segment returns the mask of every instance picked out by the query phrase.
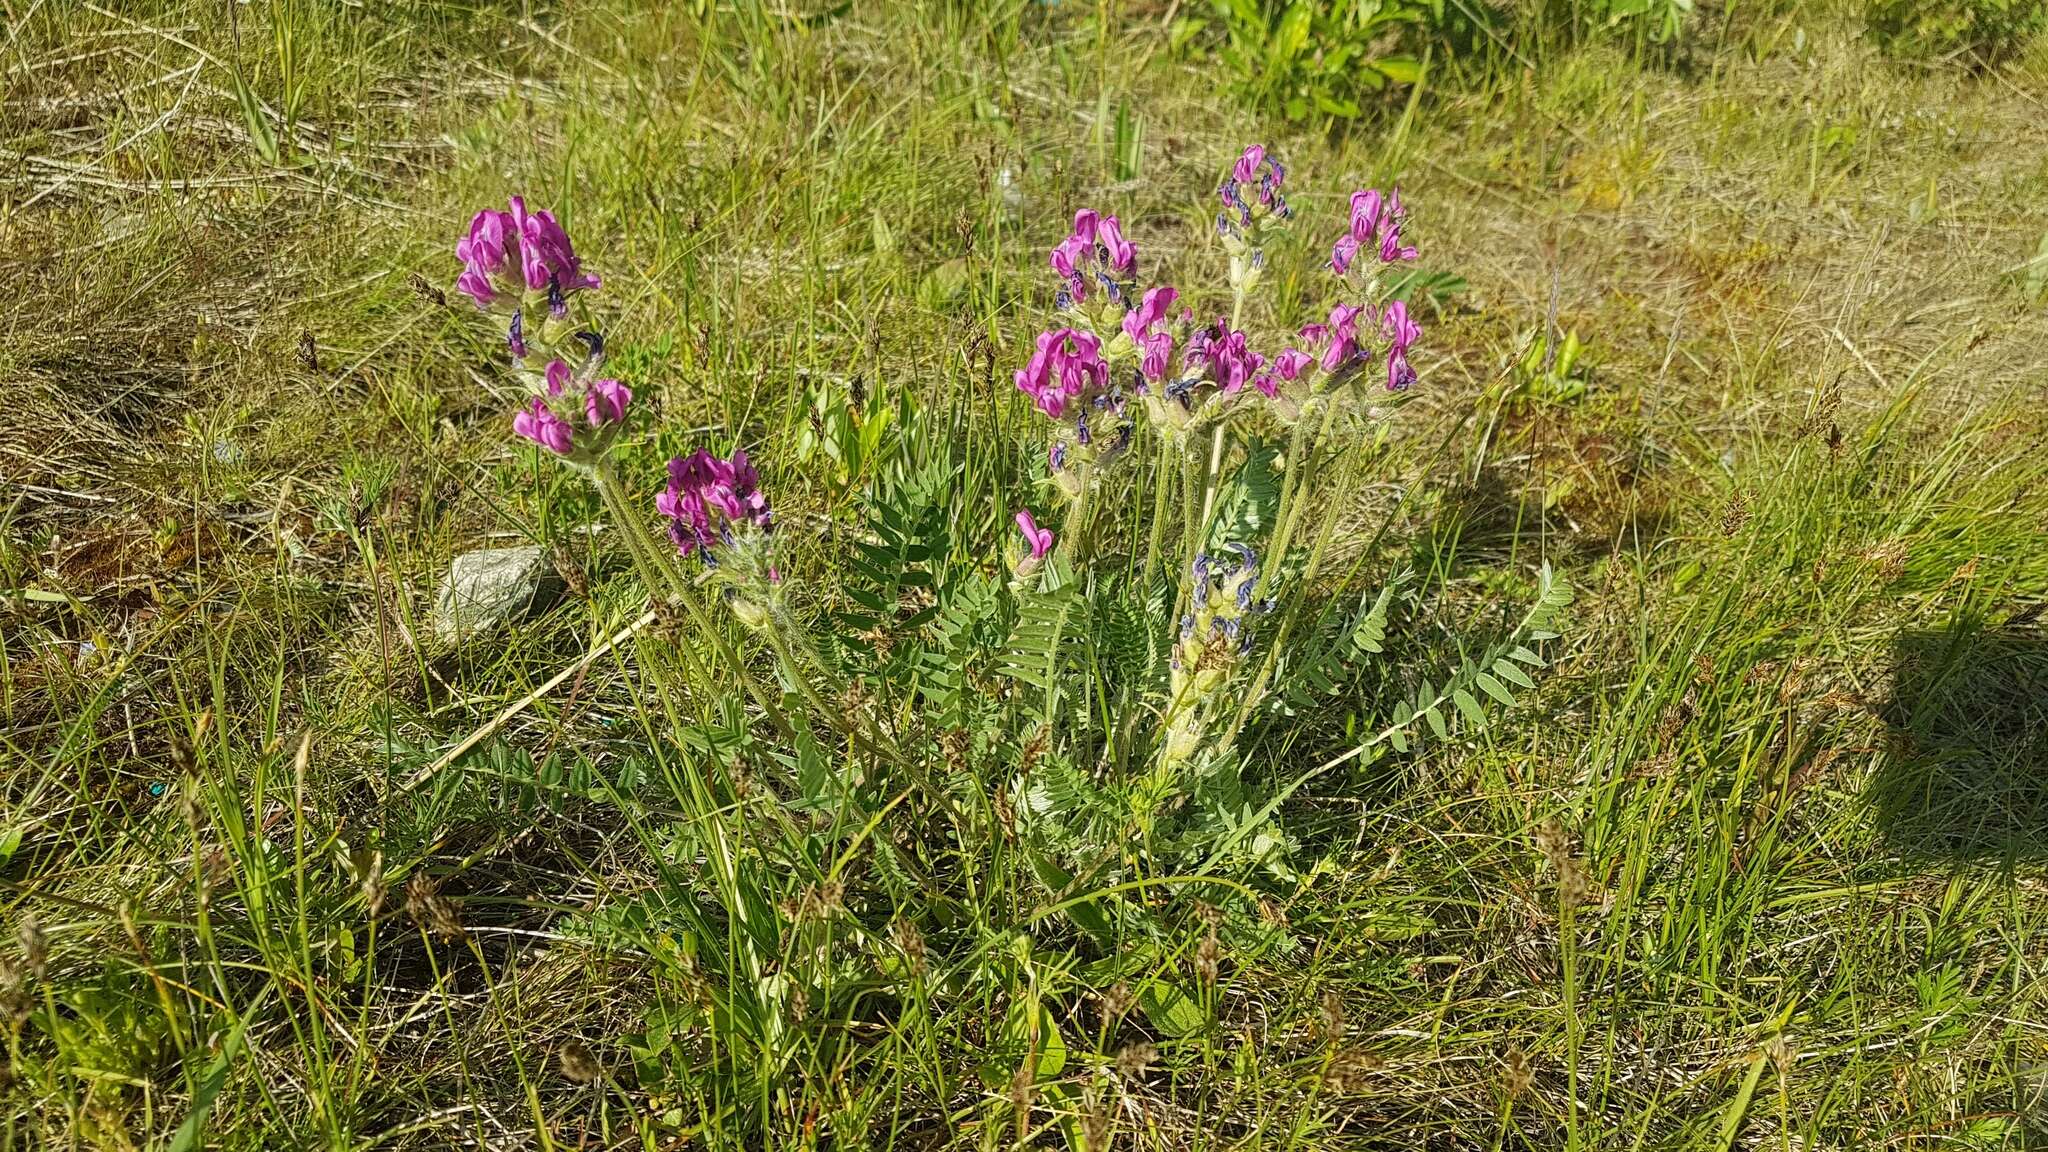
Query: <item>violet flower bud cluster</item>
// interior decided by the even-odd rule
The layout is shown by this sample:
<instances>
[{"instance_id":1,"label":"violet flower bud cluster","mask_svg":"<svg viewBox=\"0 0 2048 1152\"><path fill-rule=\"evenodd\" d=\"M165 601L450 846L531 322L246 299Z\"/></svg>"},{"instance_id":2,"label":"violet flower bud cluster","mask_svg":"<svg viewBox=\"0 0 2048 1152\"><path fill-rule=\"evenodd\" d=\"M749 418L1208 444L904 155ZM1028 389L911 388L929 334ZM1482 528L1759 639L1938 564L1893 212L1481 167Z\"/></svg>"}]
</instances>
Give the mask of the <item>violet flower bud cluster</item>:
<instances>
[{"instance_id":1,"label":"violet flower bud cluster","mask_svg":"<svg viewBox=\"0 0 2048 1152\"><path fill-rule=\"evenodd\" d=\"M1240 296L1252 289L1264 269L1264 241L1294 215L1281 192L1287 173L1277 158L1269 156L1262 145L1247 146L1217 189L1223 207L1216 219L1216 229L1230 258L1230 286Z\"/></svg>"},{"instance_id":2,"label":"violet flower bud cluster","mask_svg":"<svg viewBox=\"0 0 2048 1152\"><path fill-rule=\"evenodd\" d=\"M1222 554L1197 553L1189 572L1191 593L1172 652L1169 705L1165 756L1169 763L1187 759L1199 745L1206 730L1209 710L1221 697L1233 672L1253 647L1253 621L1274 609L1273 599L1257 599L1259 566L1257 554L1247 544L1226 544Z\"/></svg>"}]
</instances>

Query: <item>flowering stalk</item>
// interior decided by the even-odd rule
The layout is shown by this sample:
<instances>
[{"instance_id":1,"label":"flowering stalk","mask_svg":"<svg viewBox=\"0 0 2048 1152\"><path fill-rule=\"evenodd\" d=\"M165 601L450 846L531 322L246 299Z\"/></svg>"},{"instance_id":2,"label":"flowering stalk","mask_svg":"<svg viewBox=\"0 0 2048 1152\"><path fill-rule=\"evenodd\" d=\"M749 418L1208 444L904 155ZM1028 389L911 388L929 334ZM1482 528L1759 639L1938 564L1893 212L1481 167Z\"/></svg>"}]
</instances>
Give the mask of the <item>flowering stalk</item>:
<instances>
[{"instance_id":1,"label":"flowering stalk","mask_svg":"<svg viewBox=\"0 0 2048 1152\"><path fill-rule=\"evenodd\" d=\"M512 432L584 475L592 483L621 536L651 600L676 599L726 667L782 733L792 730L778 707L759 688L678 569L650 539L608 460L627 424L634 394L622 381L600 375L606 358L603 338L595 329L578 326L570 317L570 299L602 285L599 277L584 271L570 238L550 211L529 211L521 197L511 198L508 211L489 209L477 213L455 253L464 266L455 286L486 313L504 319L506 344L514 371L528 384L529 397L512 418ZM682 656L693 685L708 698L718 687L694 648L683 643Z\"/></svg>"},{"instance_id":2,"label":"flowering stalk","mask_svg":"<svg viewBox=\"0 0 2048 1152\"><path fill-rule=\"evenodd\" d=\"M1179 637L1172 651L1169 701L1160 766L1169 773L1192 758L1207 732L1214 706L1223 698L1224 689L1253 644L1252 618L1271 611L1273 603L1254 599L1259 574L1256 554L1248 545L1232 543L1218 556L1198 552L1189 569L1190 605L1180 619Z\"/></svg>"},{"instance_id":3,"label":"flowering stalk","mask_svg":"<svg viewBox=\"0 0 2048 1152\"><path fill-rule=\"evenodd\" d=\"M1017 374L1017 384L1054 423L1047 451L1053 477L1070 506L1060 545L1078 555L1085 550L1089 480L1123 461L1125 407L1140 410L1160 436L1143 569L1146 584L1159 561L1179 457L1184 577L1173 609L1181 630L1161 735L1159 769L1168 780L1217 736L1210 728L1234 677L1248 675L1250 693L1229 693L1235 715L1217 744L1227 748L1274 672L1274 653L1257 662L1243 659L1247 615L1269 610L1284 568L1295 604L1315 579L1356 473L1350 455L1333 472L1327 446L1353 420L1379 425L1416 378L1408 353L1421 334L1405 302L1393 298L1393 270L1418 254L1403 236L1406 215L1398 192L1363 189L1352 195L1345 230L1330 250L1336 297L1325 315L1270 343L1246 330L1247 304L1264 277L1267 243L1294 215L1284 196L1285 168L1257 145L1239 155L1218 186L1217 237L1228 259L1229 312L1211 322L1199 322L1171 285L1138 289L1138 257L1114 220L1085 209L1047 259L1061 279L1055 299L1060 325L1039 336L1031 363ZM1262 563L1246 541L1216 554L1209 542L1237 418L1253 413L1289 429L1280 493ZM1305 567L1296 573L1288 560L1307 518L1319 522ZM1377 358L1384 363L1385 392L1362 386ZM1120 428L1110 452L1101 449L1104 421ZM1020 577L1037 566L1038 557L1026 557L1017 568Z\"/></svg>"},{"instance_id":4,"label":"flowering stalk","mask_svg":"<svg viewBox=\"0 0 2048 1152\"><path fill-rule=\"evenodd\" d=\"M701 561L700 580L714 590L736 619L767 642L784 677L806 704L836 729L872 753L894 753L890 742L878 731L852 723L817 690L812 677L830 682L831 675L803 627L787 608L785 584L776 559L773 515L765 495L760 491L758 474L742 449L723 459L701 450L668 463L669 486L656 500L657 510L670 521L670 537L680 558ZM686 596L691 596L692 579L678 571L676 579Z\"/></svg>"}]
</instances>

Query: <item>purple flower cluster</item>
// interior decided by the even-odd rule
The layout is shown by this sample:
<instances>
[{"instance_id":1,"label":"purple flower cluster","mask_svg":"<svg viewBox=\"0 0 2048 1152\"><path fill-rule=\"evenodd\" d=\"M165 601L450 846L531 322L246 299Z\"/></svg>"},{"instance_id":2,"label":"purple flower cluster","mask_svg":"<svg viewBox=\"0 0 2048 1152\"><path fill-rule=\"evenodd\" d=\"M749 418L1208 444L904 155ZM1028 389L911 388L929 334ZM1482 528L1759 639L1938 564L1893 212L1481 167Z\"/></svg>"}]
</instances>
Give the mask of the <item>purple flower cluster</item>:
<instances>
[{"instance_id":1,"label":"purple flower cluster","mask_svg":"<svg viewBox=\"0 0 2048 1152\"><path fill-rule=\"evenodd\" d=\"M1057 297L1057 306L1061 309L1084 302L1089 296L1091 280L1115 303L1127 303L1128 285L1136 271L1136 249L1123 235L1119 219L1115 216L1102 217L1092 209L1081 209L1075 214L1072 232L1049 252L1049 262L1063 285Z\"/></svg>"},{"instance_id":2,"label":"purple flower cluster","mask_svg":"<svg viewBox=\"0 0 2048 1152\"><path fill-rule=\"evenodd\" d=\"M1168 285L1149 289L1137 307L1126 313L1121 322L1122 330L1131 340L1140 358L1139 371L1142 380L1155 384L1163 381L1170 366L1175 342L1172 334L1165 326L1166 314L1178 297L1177 291Z\"/></svg>"},{"instance_id":3,"label":"purple flower cluster","mask_svg":"<svg viewBox=\"0 0 2048 1152\"><path fill-rule=\"evenodd\" d=\"M1376 249L1382 264L1414 260L1418 254L1416 248L1402 244L1400 232L1405 216L1398 189L1383 197L1376 188L1353 192L1351 203L1349 228L1332 248L1331 269L1340 276L1347 273L1360 252Z\"/></svg>"},{"instance_id":4,"label":"purple flower cluster","mask_svg":"<svg viewBox=\"0 0 2048 1152\"><path fill-rule=\"evenodd\" d=\"M1015 373L1015 381L1019 389L1032 397L1039 410L1052 419L1061 420L1070 406L1083 406L1104 393L1109 381L1109 368L1102 358L1100 340L1092 333L1072 328L1061 328L1039 334L1034 353L1026 367Z\"/></svg>"},{"instance_id":5,"label":"purple flower cluster","mask_svg":"<svg viewBox=\"0 0 2048 1152\"><path fill-rule=\"evenodd\" d=\"M1216 220L1219 234L1242 238L1259 217L1270 216L1286 219L1291 217L1292 212L1280 190L1285 181L1285 170L1278 160L1269 156L1261 145L1253 145L1246 148L1217 190L1224 208Z\"/></svg>"},{"instance_id":6,"label":"purple flower cluster","mask_svg":"<svg viewBox=\"0 0 2048 1152\"><path fill-rule=\"evenodd\" d=\"M552 315L566 315L566 297L572 293L601 286L599 277L583 273L572 243L552 213L545 210L528 212L522 197L513 196L509 202L510 211L482 210L472 219L467 236L457 244L457 255L465 266L456 286L486 310L518 309L526 293L545 293Z\"/></svg>"},{"instance_id":7,"label":"purple flower cluster","mask_svg":"<svg viewBox=\"0 0 2048 1152\"><path fill-rule=\"evenodd\" d=\"M515 415L512 428L516 434L560 456L569 456L575 448L575 426L555 412L550 402L574 393L577 375L566 362L556 359L549 363L545 371L546 396L533 396L528 406ZM588 380L581 385L584 415L591 430L600 433L623 423L632 397L631 390L619 380L606 378Z\"/></svg>"},{"instance_id":8,"label":"purple flower cluster","mask_svg":"<svg viewBox=\"0 0 2048 1152\"><path fill-rule=\"evenodd\" d=\"M666 491L656 497L657 510L671 520L670 535L682 556L701 549L709 561L712 547L732 541L731 525L752 525L764 531L772 528L772 517L766 497L759 491L759 477L743 450L736 450L729 460L713 456L701 448L687 457L671 459L667 466L669 481Z\"/></svg>"},{"instance_id":9,"label":"purple flower cluster","mask_svg":"<svg viewBox=\"0 0 2048 1152\"><path fill-rule=\"evenodd\" d=\"M1297 332L1301 347L1286 348L1276 362L1276 371L1283 380L1295 380L1313 363L1326 373L1335 374L1363 366L1371 357L1370 337L1376 332L1386 341L1389 390L1404 391L1417 378L1406 356L1421 331L1410 316L1406 302L1394 300L1377 312L1370 307L1340 303L1332 308L1327 323L1309 323Z\"/></svg>"},{"instance_id":10,"label":"purple flower cluster","mask_svg":"<svg viewBox=\"0 0 2048 1152\"><path fill-rule=\"evenodd\" d=\"M1266 357L1250 348L1247 333L1230 329L1226 320L1220 319L1213 327L1196 332L1190 337L1183 361L1184 368L1190 377L1168 387L1168 394L1182 400L1184 406L1188 401L1187 389L1200 378L1212 382L1223 395L1236 395L1248 382L1268 398L1277 395L1277 387L1270 376L1260 371L1266 366Z\"/></svg>"}]
</instances>

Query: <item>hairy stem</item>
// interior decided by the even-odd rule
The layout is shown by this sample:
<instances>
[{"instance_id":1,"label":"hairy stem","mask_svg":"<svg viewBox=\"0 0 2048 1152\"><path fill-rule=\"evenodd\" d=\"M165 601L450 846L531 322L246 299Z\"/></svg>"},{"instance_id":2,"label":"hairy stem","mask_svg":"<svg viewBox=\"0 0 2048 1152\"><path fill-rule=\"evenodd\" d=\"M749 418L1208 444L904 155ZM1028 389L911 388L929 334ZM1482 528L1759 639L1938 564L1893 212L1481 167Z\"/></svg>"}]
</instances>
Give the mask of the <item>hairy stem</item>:
<instances>
[{"instance_id":1,"label":"hairy stem","mask_svg":"<svg viewBox=\"0 0 2048 1152\"><path fill-rule=\"evenodd\" d=\"M794 733L778 705L762 689L706 610L691 584L674 562L666 562L663 550L649 541L643 526L607 464L600 462L590 475L613 519L617 522L652 597L657 596L664 585L682 603L693 624L707 638L719 660L785 737ZM681 645L707 693L716 688L689 645Z\"/></svg>"},{"instance_id":2,"label":"hairy stem","mask_svg":"<svg viewBox=\"0 0 2048 1152\"><path fill-rule=\"evenodd\" d=\"M1174 450L1172 439L1162 436L1154 476L1154 497L1145 558L1140 587L1149 590L1158 562L1170 497L1171 475L1171 458Z\"/></svg>"}]
</instances>

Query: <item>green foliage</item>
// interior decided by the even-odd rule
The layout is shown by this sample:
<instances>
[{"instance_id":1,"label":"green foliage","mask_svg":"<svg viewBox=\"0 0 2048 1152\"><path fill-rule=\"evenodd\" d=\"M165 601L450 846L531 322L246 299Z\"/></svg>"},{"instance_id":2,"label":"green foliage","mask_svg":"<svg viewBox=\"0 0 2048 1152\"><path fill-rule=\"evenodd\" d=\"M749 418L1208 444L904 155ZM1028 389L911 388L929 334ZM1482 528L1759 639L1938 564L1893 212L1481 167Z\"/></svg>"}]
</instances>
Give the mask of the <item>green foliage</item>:
<instances>
[{"instance_id":1,"label":"green foliage","mask_svg":"<svg viewBox=\"0 0 2048 1152\"><path fill-rule=\"evenodd\" d=\"M1965 56L1983 66L1992 66L2020 52L2033 37L2048 29L2048 5L2039 0L1868 0L1865 12L1868 29L1886 53L1904 56Z\"/></svg>"},{"instance_id":2,"label":"green foliage","mask_svg":"<svg viewBox=\"0 0 2048 1152\"><path fill-rule=\"evenodd\" d=\"M1414 31L1444 17L1444 0L1212 0L1210 14L1184 17L1175 28L1174 42L1211 51L1225 70L1233 92L1247 104L1283 115L1290 120L1358 118L1369 99L1393 86L1412 85L1422 78L1423 64L1411 47Z\"/></svg>"},{"instance_id":3,"label":"green foliage","mask_svg":"<svg viewBox=\"0 0 2048 1152\"><path fill-rule=\"evenodd\" d=\"M1592 368L1581 361L1584 348L1575 329L1559 334L1553 330L1536 334L1526 342L1526 351L1511 365L1508 389L1503 400L1508 406L1519 409L1537 408L1574 402L1584 397L1591 380Z\"/></svg>"},{"instance_id":4,"label":"green foliage","mask_svg":"<svg viewBox=\"0 0 2048 1152\"><path fill-rule=\"evenodd\" d=\"M1597 29L1617 29L1638 33L1655 43L1667 43L1676 39L1694 10L1696 0L1587 0L1575 8L1582 11L1587 22Z\"/></svg>"}]
</instances>

